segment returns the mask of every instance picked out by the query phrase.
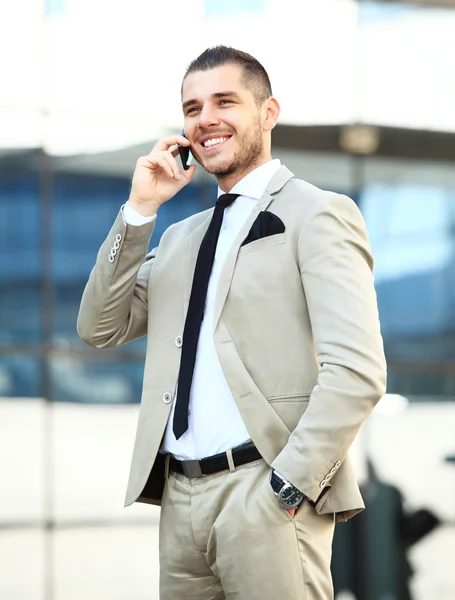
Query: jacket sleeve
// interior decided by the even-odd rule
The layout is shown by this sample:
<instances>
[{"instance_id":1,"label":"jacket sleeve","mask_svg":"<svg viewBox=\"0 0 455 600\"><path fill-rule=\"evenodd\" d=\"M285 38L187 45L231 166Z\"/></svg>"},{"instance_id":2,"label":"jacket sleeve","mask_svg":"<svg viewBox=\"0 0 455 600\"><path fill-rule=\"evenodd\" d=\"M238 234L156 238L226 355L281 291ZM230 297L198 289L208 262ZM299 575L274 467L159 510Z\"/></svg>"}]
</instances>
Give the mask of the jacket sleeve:
<instances>
[{"instance_id":1,"label":"jacket sleeve","mask_svg":"<svg viewBox=\"0 0 455 600\"><path fill-rule=\"evenodd\" d=\"M147 324L147 301L148 283L156 251L156 248L146 256L150 238L154 228L155 221L139 226L126 225L121 210L104 243L99 250L95 266L92 271L82 297L77 326L79 336L85 343L98 348L107 348L125 344L146 334Z\"/></svg>"},{"instance_id":2,"label":"jacket sleeve","mask_svg":"<svg viewBox=\"0 0 455 600\"><path fill-rule=\"evenodd\" d=\"M271 465L315 503L330 488L330 481L341 465L360 426L385 392L386 368L372 269L373 264L366 227L359 209L351 199L337 194L327 193L310 210L300 230L298 249L298 259L320 370L316 384L312 391L308 407L286 445Z\"/></svg>"}]
</instances>

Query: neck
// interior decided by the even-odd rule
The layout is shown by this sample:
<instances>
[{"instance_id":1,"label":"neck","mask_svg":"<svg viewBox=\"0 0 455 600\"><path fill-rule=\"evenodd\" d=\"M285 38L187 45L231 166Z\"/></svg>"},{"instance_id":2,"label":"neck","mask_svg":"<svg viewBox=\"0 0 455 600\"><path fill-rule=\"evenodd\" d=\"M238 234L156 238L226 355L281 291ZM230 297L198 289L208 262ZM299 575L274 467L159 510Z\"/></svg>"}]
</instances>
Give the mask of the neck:
<instances>
[{"instance_id":1,"label":"neck","mask_svg":"<svg viewBox=\"0 0 455 600\"><path fill-rule=\"evenodd\" d=\"M225 193L229 193L235 185L251 172L260 166L272 160L271 154L265 157L261 157L256 161L247 167L242 169L238 169L233 172L221 175L216 176L217 183L220 189Z\"/></svg>"}]
</instances>

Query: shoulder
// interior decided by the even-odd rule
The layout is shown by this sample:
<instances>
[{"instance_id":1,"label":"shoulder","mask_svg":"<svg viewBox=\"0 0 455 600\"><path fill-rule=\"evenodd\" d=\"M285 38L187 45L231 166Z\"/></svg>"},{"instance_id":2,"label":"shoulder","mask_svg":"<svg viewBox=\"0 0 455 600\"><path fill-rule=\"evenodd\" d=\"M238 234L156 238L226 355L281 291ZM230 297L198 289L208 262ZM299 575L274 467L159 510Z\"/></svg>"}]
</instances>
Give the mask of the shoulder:
<instances>
[{"instance_id":1,"label":"shoulder","mask_svg":"<svg viewBox=\"0 0 455 600\"><path fill-rule=\"evenodd\" d=\"M354 201L346 195L331 191L322 189L304 180L292 177L274 197L273 210L280 216L286 218L288 225L295 231L300 231L303 227L312 225L315 221L319 221L320 216L329 217L329 219L355 221L359 223L364 222L360 212Z\"/></svg>"},{"instance_id":2,"label":"shoulder","mask_svg":"<svg viewBox=\"0 0 455 600\"><path fill-rule=\"evenodd\" d=\"M322 189L304 180L293 178L283 187L280 193L298 206L304 210L312 212L322 210L336 211L337 209L358 211L357 206L353 200L346 195L332 191Z\"/></svg>"}]
</instances>

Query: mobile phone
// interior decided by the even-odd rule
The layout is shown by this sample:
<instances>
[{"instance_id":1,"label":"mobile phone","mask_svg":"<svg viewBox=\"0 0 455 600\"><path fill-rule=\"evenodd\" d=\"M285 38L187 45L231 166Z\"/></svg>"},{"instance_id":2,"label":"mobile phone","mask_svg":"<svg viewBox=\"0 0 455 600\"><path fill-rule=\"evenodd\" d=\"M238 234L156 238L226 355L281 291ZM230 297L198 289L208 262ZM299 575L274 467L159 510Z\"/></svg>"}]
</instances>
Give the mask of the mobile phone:
<instances>
[{"instance_id":1,"label":"mobile phone","mask_svg":"<svg viewBox=\"0 0 455 600\"><path fill-rule=\"evenodd\" d=\"M190 146L186 147L179 144L178 145L178 149L184 170L188 170L193 158L190 150ZM183 128L181 134L184 138L185 136Z\"/></svg>"}]
</instances>

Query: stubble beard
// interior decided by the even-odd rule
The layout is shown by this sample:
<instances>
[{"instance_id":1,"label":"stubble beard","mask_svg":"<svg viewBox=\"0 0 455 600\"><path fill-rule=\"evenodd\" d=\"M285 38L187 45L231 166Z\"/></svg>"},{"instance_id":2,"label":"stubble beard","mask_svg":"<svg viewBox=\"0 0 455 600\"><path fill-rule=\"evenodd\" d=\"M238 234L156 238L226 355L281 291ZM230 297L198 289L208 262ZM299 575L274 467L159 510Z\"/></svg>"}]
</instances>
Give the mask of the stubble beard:
<instances>
[{"instance_id":1,"label":"stubble beard","mask_svg":"<svg viewBox=\"0 0 455 600\"><path fill-rule=\"evenodd\" d=\"M264 150L263 146L262 129L259 118L252 126L250 130L246 132L239 141L239 147L231 159L227 159L220 163L216 164L212 167L209 165L202 165L207 172L218 177L230 175L236 172L250 172L260 162L260 158Z\"/></svg>"}]
</instances>

